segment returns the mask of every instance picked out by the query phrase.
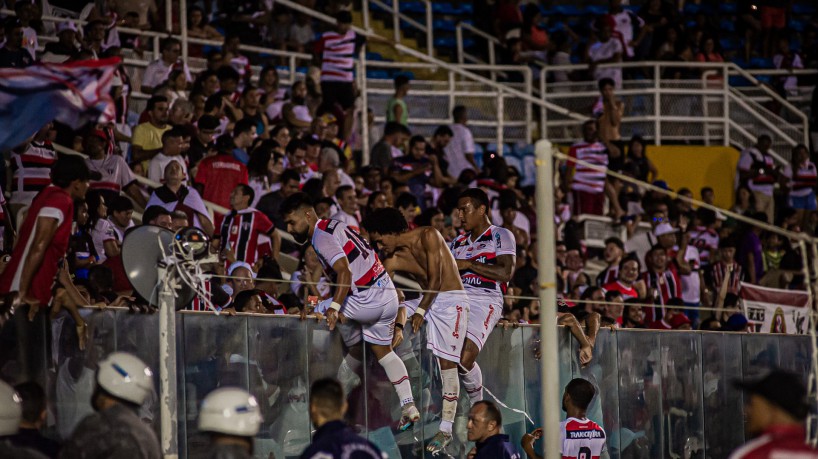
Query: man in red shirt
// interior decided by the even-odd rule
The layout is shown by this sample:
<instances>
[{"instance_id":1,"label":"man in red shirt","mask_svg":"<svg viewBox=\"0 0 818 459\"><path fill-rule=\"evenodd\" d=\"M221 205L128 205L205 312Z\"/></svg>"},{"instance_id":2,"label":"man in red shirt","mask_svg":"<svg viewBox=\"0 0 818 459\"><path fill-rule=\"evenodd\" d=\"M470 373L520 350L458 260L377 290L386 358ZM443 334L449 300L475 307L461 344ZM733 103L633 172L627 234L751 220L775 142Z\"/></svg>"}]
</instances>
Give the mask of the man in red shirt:
<instances>
[{"instance_id":1,"label":"man in red shirt","mask_svg":"<svg viewBox=\"0 0 818 459\"><path fill-rule=\"evenodd\" d=\"M806 435L804 423L809 410L809 405L806 391L799 375L775 369L765 377L757 381L734 382L735 387L743 390L748 398L745 405L746 427L749 434L755 438L733 452L729 459L761 459L778 457L783 458L818 458L818 451L805 443Z\"/></svg>"},{"instance_id":2,"label":"man in red shirt","mask_svg":"<svg viewBox=\"0 0 818 459\"><path fill-rule=\"evenodd\" d=\"M238 184L248 185L248 174L246 166L232 156L234 145L232 138L225 134L218 138L216 144L218 154L204 158L199 163L194 183L196 189L205 201L209 201L229 209L231 194Z\"/></svg>"},{"instance_id":3,"label":"man in red shirt","mask_svg":"<svg viewBox=\"0 0 818 459\"><path fill-rule=\"evenodd\" d=\"M48 186L37 195L31 205L25 220L19 232L20 237L11 256L11 259L0 277L0 294L17 293L21 302L30 306L30 318L35 315L40 306L47 306L52 299L52 290L60 261L64 258L68 248L73 214L73 201L85 198L90 179L99 180L100 174L91 174L82 157L64 154L55 162L51 172L52 185Z\"/></svg>"}]
</instances>

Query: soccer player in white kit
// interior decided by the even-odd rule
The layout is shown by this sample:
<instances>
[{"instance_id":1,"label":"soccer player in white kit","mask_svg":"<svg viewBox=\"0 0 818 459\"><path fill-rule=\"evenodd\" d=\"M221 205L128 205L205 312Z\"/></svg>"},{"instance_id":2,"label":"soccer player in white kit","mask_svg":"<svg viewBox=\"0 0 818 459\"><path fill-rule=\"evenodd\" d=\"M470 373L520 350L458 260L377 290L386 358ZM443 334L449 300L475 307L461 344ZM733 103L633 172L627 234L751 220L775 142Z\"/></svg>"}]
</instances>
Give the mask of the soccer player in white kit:
<instances>
[{"instance_id":1,"label":"soccer player in white kit","mask_svg":"<svg viewBox=\"0 0 818 459\"><path fill-rule=\"evenodd\" d=\"M487 194L479 188L471 188L461 194L457 203L457 211L467 233L457 237L451 244L450 248L456 260L463 284L468 295L470 308L467 335L460 361L460 375L472 405L483 398L482 372L475 360L489 335L502 316L503 308L503 297L507 284L511 280L515 264L516 252L515 238L509 230L491 224L489 216L490 206Z\"/></svg>"},{"instance_id":2,"label":"soccer player in white kit","mask_svg":"<svg viewBox=\"0 0 818 459\"><path fill-rule=\"evenodd\" d=\"M305 193L297 193L287 198L281 205L279 211L288 231L298 243L303 244L310 241L325 271L337 286L326 316L330 331L334 329L340 314L360 324L363 330L363 339L370 344L372 350L397 392L402 408L402 417L399 427L402 431L408 430L420 417L414 401L407 371L402 361L392 349L392 341L398 308L398 299L395 287L376 254L359 234L342 222L318 218L310 198ZM349 364L346 357L343 364Z\"/></svg>"},{"instance_id":3,"label":"soccer player in white kit","mask_svg":"<svg viewBox=\"0 0 818 459\"><path fill-rule=\"evenodd\" d=\"M384 262L390 274L396 271L406 273L418 281L424 291L422 298L411 312L412 331L417 334L423 322L427 322L427 346L438 359L442 383L442 413L439 431L426 447L434 455L443 452L453 439L452 430L459 397L459 384L457 367L465 340L469 310L468 297L463 287L455 260L441 234L433 227L421 227L410 231L408 224L400 211L394 208L383 208L375 211L366 217L362 224L374 246L382 251L385 257ZM405 308L411 308L413 303L404 303Z\"/></svg>"}]
</instances>

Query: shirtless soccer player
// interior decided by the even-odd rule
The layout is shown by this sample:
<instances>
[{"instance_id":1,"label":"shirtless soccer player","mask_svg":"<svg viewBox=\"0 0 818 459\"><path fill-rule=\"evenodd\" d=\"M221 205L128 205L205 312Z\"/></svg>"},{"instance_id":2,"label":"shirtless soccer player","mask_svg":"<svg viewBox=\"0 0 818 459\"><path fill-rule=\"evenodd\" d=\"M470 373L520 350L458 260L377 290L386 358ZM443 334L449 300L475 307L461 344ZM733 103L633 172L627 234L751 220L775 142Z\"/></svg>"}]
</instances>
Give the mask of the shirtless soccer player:
<instances>
[{"instance_id":1,"label":"shirtless soccer player","mask_svg":"<svg viewBox=\"0 0 818 459\"><path fill-rule=\"evenodd\" d=\"M297 193L287 198L281 205L279 211L288 231L299 244L311 243L325 272L337 286L326 316L330 330L334 329L340 313L360 324L363 330L364 341L370 343L373 352L395 388L402 407L402 417L399 427L402 431L408 430L420 417L419 412L415 406L407 371L402 360L393 352L392 342L398 307L398 299L395 287L375 253L361 236L342 222L318 218L310 198L305 193Z\"/></svg>"},{"instance_id":2,"label":"shirtless soccer player","mask_svg":"<svg viewBox=\"0 0 818 459\"><path fill-rule=\"evenodd\" d=\"M466 233L456 238L451 244L451 250L456 260L463 284L468 295L470 307L467 336L460 361L460 374L472 405L483 399L482 374L479 365L475 361L489 335L501 317L503 309L503 295L512 276L515 263L516 249L515 238L509 230L491 224L489 217L489 201L485 192L477 188L472 188L463 192L458 199L457 206L458 213Z\"/></svg>"},{"instance_id":3,"label":"shirtless soccer player","mask_svg":"<svg viewBox=\"0 0 818 459\"><path fill-rule=\"evenodd\" d=\"M468 298L461 282L456 263L440 233L432 227L422 227L409 231L408 224L400 211L394 208L383 208L375 211L366 217L362 225L369 234L370 241L384 253L386 269L390 273L397 271L410 275L419 283L424 291L422 298L410 318L413 332L417 333L423 322L427 321L427 345L438 359L442 382L443 401L440 429L426 449L435 455L444 451L452 440L452 427L459 397L459 384L457 367L464 343L469 312Z\"/></svg>"}]
</instances>

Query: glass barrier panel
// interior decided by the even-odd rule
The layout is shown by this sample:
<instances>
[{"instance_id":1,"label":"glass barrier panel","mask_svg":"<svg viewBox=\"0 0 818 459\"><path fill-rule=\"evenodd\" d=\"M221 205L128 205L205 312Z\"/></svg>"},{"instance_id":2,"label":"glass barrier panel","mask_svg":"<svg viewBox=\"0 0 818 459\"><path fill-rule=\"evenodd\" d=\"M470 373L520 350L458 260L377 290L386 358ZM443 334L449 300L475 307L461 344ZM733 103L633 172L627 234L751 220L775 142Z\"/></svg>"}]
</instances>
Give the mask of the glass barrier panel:
<instances>
[{"instance_id":1,"label":"glass barrier panel","mask_svg":"<svg viewBox=\"0 0 818 459\"><path fill-rule=\"evenodd\" d=\"M742 336L738 334L708 332L701 334L702 380L704 411L704 425L706 457L725 458L736 448L744 442L743 422L737 425L736 419L743 419L743 401L741 392L732 387L733 380L742 378Z\"/></svg>"},{"instance_id":2,"label":"glass barrier panel","mask_svg":"<svg viewBox=\"0 0 818 459\"><path fill-rule=\"evenodd\" d=\"M307 326L297 318L253 316L247 317L250 382L250 392L258 400L264 421L255 441L255 455L267 458L272 453L277 458L297 457L309 443L311 428L308 407L309 380L307 347L308 343Z\"/></svg>"},{"instance_id":3,"label":"glass barrier panel","mask_svg":"<svg viewBox=\"0 0 818 459\"><path fill-rule=\"evenodd\" d=\"M513 444L519 448L519 441L523 434L534 428L527 420L523 412L526 407L525 392L522 382L525 378L524 363L524 355L531 350L526 345L524 329L497 327L489 336L477 359L483 373L484 399L496 403L501 410L503 423L503 433L509 435ZM461 386L461 402L467 401L461 422L456 423L457 428L462 426L463 432L457 432L465 438L469 407L468 398ZM470 441L466 453L473 445Z\"/></svg>"},{"instance_id":4,"label":"glass barrier panel","mask_svg":"<svg viewBox=\"0 0 818 459\"><path fill-rule=\"evenodd\" d=\"M767 334L746 334L742 335L742 349L743 379L750 379L759 378L769 371L780 366L779 353L779 341L778 336Z\"/></svg>"},{"instance_id":5,"label":"glass barrier panel","mask_svg":"<svg viewBox=\"0 0 818 459\"><path fill-rule=\"evenodd\" d=\"M597 394L592 401L587 411L588 418L600 425L607 432L609 456L613 459L619 458L618 445L612 445L610 432L617 430L619 413L618 384L618 373L617 334L609 329L603 327L598 333L594 347L593 359L587 366L578 368L573 374L574 378L581 377L591 382L596 389Z\"/></svg>"},{"instance_id":6,"label":"glass barrier panel","mask_svg":"<svg viewBox=\"0 0 818 459\"><path fill-rule=\"evenodd\" d=\"M662 349L659 343L659 333L645 331L629 331L618 333L617 340L619 371L619 407L620 421L618 429L614 428L608 435L611 440L613 453L628 457L648 457L656 459L665 457L664 446L664 413L662 403L662 389L661 366Z\"/></svg>"},{"instance_id":7,"label":"glass barrier panel","mask_svg":"<svg viewBox=\"0 0 818 459\"><path fill-rule=\"evenodd\" d=\"M663 449L666 457L696 457L704 455L702 382L701 351L699 333L674 331L658 334L660 341L661 363L659 367L661 378L662 412L665 429Z\"/></svg>"},{"instance_id":8,"label":"glass barrier panel","mask_svg":"<svg viewBox=\"0 0 818 459\"><path fill-rule=\"evenodd\" d=\"M187 450L190 457L197 457L206 453L208 446L208 437L197 430L197 422L199 407L205 396L216 388L230 386L250 390L251 365L248 358L247 318L242 316L187 314L184 319L184 348L177 349L180 359L184 360L184 372L186 409L184 415L186 420ZM253 376L257 376L257 366L252 364Z\"/></svg>"}]
</instances>

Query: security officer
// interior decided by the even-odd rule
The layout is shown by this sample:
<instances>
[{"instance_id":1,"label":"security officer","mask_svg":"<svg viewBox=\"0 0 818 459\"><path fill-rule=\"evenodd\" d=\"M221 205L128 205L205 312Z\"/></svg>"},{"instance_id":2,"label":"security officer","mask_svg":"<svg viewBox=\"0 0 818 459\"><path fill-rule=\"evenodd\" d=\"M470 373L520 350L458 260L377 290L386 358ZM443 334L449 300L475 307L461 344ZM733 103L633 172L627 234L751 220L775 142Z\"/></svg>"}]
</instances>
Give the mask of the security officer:
<instances>
[{"instance_id":1,"label":"security officer","mask_svg":"<svg viewBox=\"0 0 818 459\"><path fill-rule=\"evenodd\" d=\"M46 457L40 453L30 449L13 445L9 437L17 433L22 416L22 400L12 387L3 381L0 381L0 457L7 459L46 459Z\"/></svg>"},{"instance_id":2,"label":"security officer","mask_svg":"<svg viewBox=\"0 0 818 459\"><path fill-rule=\"evenodd\" d=\"M253 437L258 433L262 419L257 401L254 397L245 391L237 388L224 387L213 391L206 396L202 403L198 423L199 432L209 432L211 441L206 459L249 459L253 457Z\"/></svg>"},{"instance_id":3,"label":"security officer","mask_svg":"<svg viewBox=\"0 0 818 459\"><path fill-rule=\"evenodd\" d=\"M313 443L301 454L301 459L325 459L353 457L357 459L380 459L385 457L377 447L367 440L355 434L342 420L348 407L342 387L338 381L331 379L322 379L313 383L310 392L310 400L309 409L311 420L316 428L313 438Z\"/></svg>"},{"instance_id":4,"label":"security officer","mask_svg":"<svg viewBox=\"0 0 818 459\"><path fill-rule=\"evenodd\" d=\"M96 375L96 384L91 403L96 412L86 417L77 427L62 449L60 457L66 459L80 458L84 459L101 458L160 459L161 455L159 444L155 434L148 425L141 420L136 412L153 389L152 371L140 359L128 353L114 352L100 362Z\"/></svg>"}]
</instances>

